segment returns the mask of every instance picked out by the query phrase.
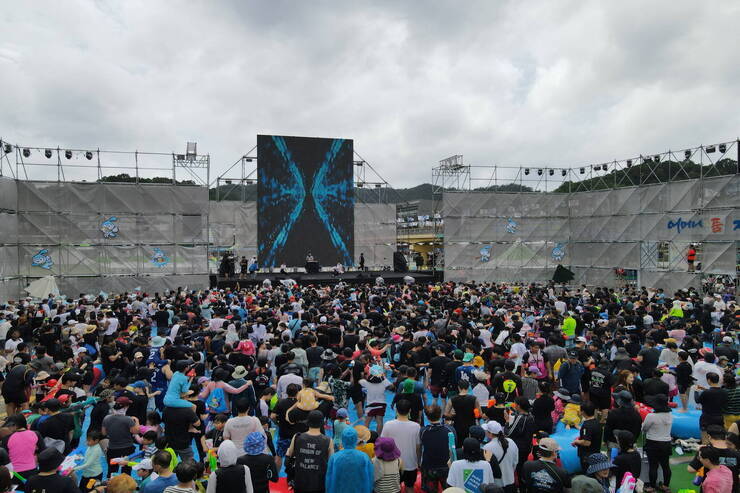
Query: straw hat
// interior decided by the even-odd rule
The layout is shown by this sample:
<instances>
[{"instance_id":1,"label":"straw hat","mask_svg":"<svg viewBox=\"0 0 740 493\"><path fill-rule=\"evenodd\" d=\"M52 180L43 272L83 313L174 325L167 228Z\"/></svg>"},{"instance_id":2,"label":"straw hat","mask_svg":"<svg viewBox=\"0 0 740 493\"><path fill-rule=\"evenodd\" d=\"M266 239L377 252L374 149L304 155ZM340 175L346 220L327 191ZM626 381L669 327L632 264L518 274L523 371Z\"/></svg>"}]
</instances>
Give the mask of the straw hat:
<instances>
[{"instance_id":1,"label":"straw hat","mask_svg":"<svg viewBox=\"0 0 740 493\"><path fill-rule=\"evenodd\" d=\"M298 393L296 407L304 411L311 411L317 409L320 404L316 401L314 393L312 389L303 389Z\"/></svg>"}]
</instances>

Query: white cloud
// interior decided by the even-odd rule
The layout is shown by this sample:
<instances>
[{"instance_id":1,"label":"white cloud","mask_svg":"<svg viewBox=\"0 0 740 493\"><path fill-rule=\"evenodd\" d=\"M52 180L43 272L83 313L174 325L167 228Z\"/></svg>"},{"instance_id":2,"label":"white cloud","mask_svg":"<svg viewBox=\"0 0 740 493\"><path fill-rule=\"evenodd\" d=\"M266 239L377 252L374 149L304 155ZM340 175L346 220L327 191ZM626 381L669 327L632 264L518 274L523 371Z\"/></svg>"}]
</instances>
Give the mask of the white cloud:
<instances>
[{"instance_id":1,"label":"white cloud","mask_svg":"<svg viewBox=\"0 0 740 493\"><path fill-rule=\"evenodd\" d=\"M431 180L431 167L441 158L461 152L473 164L577 165L735 138L740 122L735 105L739 95L737 54L740 8L736 2L539 2L300 2L296 1L246 2L48 2L22 2L0 13L4 28L0 43L0 92L5 96L0 125L2 137L28 145L173 151L182 149L186 140L197 140L201 151L211 153L214 177L255 144L256 133L354 137L356 149L392 184L404 187Z\"/></svg>"}]
</instances>

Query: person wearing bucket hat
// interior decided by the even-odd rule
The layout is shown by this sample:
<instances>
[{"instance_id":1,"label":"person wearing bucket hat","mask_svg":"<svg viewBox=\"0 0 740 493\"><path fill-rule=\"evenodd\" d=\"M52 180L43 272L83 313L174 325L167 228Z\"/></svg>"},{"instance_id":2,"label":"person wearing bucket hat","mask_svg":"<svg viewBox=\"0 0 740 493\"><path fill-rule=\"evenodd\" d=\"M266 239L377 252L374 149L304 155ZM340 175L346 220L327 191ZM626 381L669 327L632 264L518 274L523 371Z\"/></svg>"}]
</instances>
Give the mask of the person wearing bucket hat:
<instances>
[{"instance_id":1,"label":"person wearing bucket hat","mask_svg":"<svg viewBox=\"0 0 740 493\"><path fill-rule=\"evenodd\" d=\"M614 434L616 430L625 430L630 432L636 437L640 435L642 424L642 419L639 413L635 407L632 395L629 391L623 390L613 394L616 407L609 410L607 414L606 421L604 425L604 441L608 443L609 448L617 448L616 439Z\"/></svg>"},{"instance_id":2,"label":"person wearing bucket hat","mask_svg":"<svg viewBox=\"0 0 740 493\"><path fill-rule=\"evenodd\" d=\"M233 379L243 379L248 373L247 369L242 365L238 365L234 370L231 375Z\"/></svg>"},{"instance_id":3,"label":"person wearing bucket hat","mask_svg":"<svg viewBox=\"0 0 740 493\"><path fill-rule=\"evenodd\" d=\"M588 456L585 461L587 468L582 474L574 477L572 481L572 487L571 491L576 493L593 491L600 492L609 490L609 479L611 475L611 468L613 465L607 456L601 453L595 453ZM617 487L621 486L618 483Z\"/></svg>"},{"instance_id":4,"label":"person wearing bucket hat","mask_svg":"<svg viewBox=\"0 0 740 493\"><path fill-rule=\"evenodd\" d=\"M401 452L396 445L394 439L389 437L381 437L376 440L375 445L375 456L372 460L374 468L374 493L396 493L400 491L401 487Z\"/></svg>"},{"instance_id":5,"label":"person wearing bucket hat","mask_svg":"<svg viewBox=\"0 0 740 493\"><path fill-rule=\"evenodd\" d=\"M243 443L243 447L245 454L237 459L237 463L248 467L250 472L254 493L269 493L269 481L278 482L278 471L273 457L269 454L264 453L266 442L266 436L257 430L247 435Z\"/></svg>"}]
</instances>

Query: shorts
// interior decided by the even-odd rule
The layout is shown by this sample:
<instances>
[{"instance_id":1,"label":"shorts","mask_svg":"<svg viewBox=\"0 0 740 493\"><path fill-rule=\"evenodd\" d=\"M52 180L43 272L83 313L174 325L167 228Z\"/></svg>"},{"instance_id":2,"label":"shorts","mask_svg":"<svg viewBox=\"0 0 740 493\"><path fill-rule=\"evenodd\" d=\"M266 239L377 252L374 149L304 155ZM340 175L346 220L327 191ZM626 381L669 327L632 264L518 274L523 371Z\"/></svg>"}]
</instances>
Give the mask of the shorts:
<instances>
[{"instance_id":1,"label":"shorts","mask_svg":"<svg viewBox=\"0 0 740 493\"><path fill-rule=\"evenodd\" d=\"M408 471L405 470L401 472L400 477L401 482L405 484L407 488L413 488L415 484L417 477L417 470L416 469Z\"/></svg>"},{"instance_id":2,"label":"shorts","mask_svg":"<svg viewBox=\"0 0 740 493\"><path fill-rule=\"evenodd\" d=\"M8 392L7 394L3 392L3 397L6 404L13 404L19 407L28 402L29 402L29 398L26 397L25 393L21 392L20 393L14 392Z\"/></svg>"},{"instance_id":3,"label":"shorts","mask_svg":"<svg viewBox=\"0 0 740 493\"><path fill-rule=\"evenodd\" d=\"M361 403L364 399L364 393L362 388L360 385L356 385L351 388L349 396L354 404Z\"/></svg>"},{"instance_id":4,"label":"shorts","mask_svg":"<svg viewBox=\"0 0 740 493\"><path fill-rule=\"evenodd\" d=\"M445 387L434 385L430 385L430 391L433 397L435 398L440 397L445 398L447 394L446 389Z\"/></svg>"},{"instance_id":5,"label":"shorts","mask_svg":"<svg viewBox=\"0 0 740 493\"><path fill-rule=\"evenodd\" d=\"M427 469L421 469L421 490L427 493L438 493L440 490L439 485L441 484L443 490L446 486L446 480L448 475L449 469L448 467L441 467L443 468Z\"/></svg>"},{"instance_id":6,"label":"shorts","mask_svg":"<svg viewBox=\"0 0 740 493\"><path fill-rule=\"evenodd\" d=\"M385 415L386 408L387 404L369 404L366 408L366 416L371 417L381 416L381 417Z\"/></svg>"},{"instance_id":7,"label":"shorts","mask_svg":"<svg viewBox=\"0 0 740 493\"><path fill-rule=\"evenodd\" d=\"M679 394L687 394L689 393L690 385L684 385L678 384L677 386Z\"/></svg>"},{"instance_id":8,"label":"shorts","mask_svg":"<svg viewBox=\"0 0 740 493\"><path fill-rule=\"evenodd\" d=\"M285 457L286 454L289 447L291 443L292 439L278 439L277 444L276 454L280 457Z\"/></svg>"}]
</instances>

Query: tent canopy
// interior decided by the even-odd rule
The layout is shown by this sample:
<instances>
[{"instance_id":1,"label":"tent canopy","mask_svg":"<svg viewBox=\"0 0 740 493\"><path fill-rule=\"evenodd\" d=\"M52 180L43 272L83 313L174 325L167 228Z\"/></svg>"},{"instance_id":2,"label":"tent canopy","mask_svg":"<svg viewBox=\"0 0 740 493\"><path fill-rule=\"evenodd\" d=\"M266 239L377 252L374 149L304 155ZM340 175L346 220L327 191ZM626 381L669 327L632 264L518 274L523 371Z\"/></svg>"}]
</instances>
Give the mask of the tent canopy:
<instances>
[{"instance_id":1,"label":"tent canopy","mask_svg":"<svg viewBox=\"0 0 740 493\"><path fill-rule=\"evenodd\" d=\"M55 297L59 295L60 293L56 282L54 276L46 276L30 283L24 290L31 296L35 298L45 298L51 295Z\"/></svg>"}]
</instances>

